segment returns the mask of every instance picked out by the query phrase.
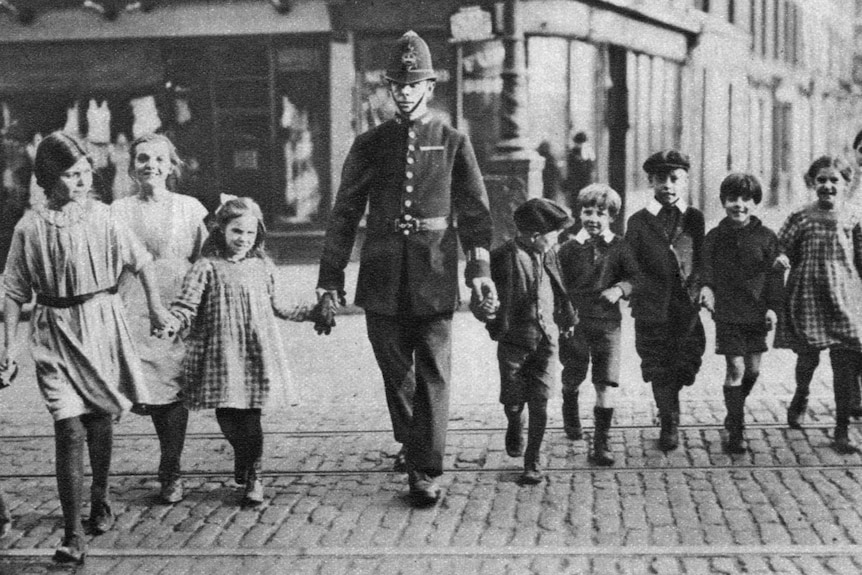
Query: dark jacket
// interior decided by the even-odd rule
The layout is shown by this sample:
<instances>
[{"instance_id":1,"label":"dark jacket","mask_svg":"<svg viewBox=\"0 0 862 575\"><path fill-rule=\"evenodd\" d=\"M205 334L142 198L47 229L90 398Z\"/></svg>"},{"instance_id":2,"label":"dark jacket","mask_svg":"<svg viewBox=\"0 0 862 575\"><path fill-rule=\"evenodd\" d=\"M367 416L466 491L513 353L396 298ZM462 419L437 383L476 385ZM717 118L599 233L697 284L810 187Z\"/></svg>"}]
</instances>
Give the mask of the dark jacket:
<instances>
[{"instance_id":1,"label":"dark jacket","mask_svg":"<svg viewBox=\"0 0 862 575\"><path fill-rule=\"evenodd\" d=\"M455 311L459 301L457 240L466 251L476 247L490 249L492 225L488 199L472 146L467 136L442 122L426 115L412 124L416 135L411 141L407 122L391 120L357 137L345 162L341 183L329 222L320 265L318 288L344 291L344 270L350 257L360 219L368 210L366 234L360 257L360 267L355 303L369 311L387 315L397 315L407 308L411 315L428 315ZM414 219L449 218L448 229L419 231L406 235L394 228L394 223L405 214ZM468 263L467 279L489 275L488 262ZM407 164L408 153L413 155L415 163Z\"/></svg>"},{"instance_id":2,"label":"dark jacket","mask_svg":"<svg viewBox=\"0 0 862 575\"><path fill-rule=\"evenodd\" d=\"M752 217L750 223L742 228L734 227L728 219L724 219L706 235L704 246L704 260L702 272L702 284L713 289L715 296L715 321L740 324L762 323L768 309L778 312L781 308L783 300L783 271L774 269L773 264L779 253L778 240L774 232L762 224L758 218Z\"/></svg>"},{"instance_id":3,"label":"dark jacket","mask_svg":"<svg viewBox=\"0 0 862 575\"><path fill-rule=\"evenodd\" d=\"M620 304L611 304L600 297L601 292L613 286L618 286L622 291L624 299L628 299L632 294L638 274L638 267L633 254L625 240L615 234L609 243L602 238L595 239L598 258L594 257L593 246L589 241L583 242L581 236L575 235L560 247L558 256L564 285L571 301L580 319L591 318L621 322Z\"/></svg>"},{"instance_id":4,"label":"dark jacket","mask_svg":"<svg viewBox=\"0 0 862 575\"><path fill-rule=\"evenodd\" d=\"M526 269L519 263L518 252L524 250L518 243L518 239L512 239L493 251L491 255L491 275L497 289L500 306L495 318L485 325L493 340L535 349L545 336L536 313L535 293L529 288L534 281L532 269ZM577 324L577 317L566 294L560 274L556 250L551 250L545 254L543 262L545 271L550 279L554 295L553 321L562 331Z\"/></svg>"},{"instance_id":5,"label":"dark jacket","mask_svg":"<svg viewBox=\"0 0 862 575\"><path fill-rule=\"evenodd\" d=\"M639 210L629 218L625 238L633 252L640 272L638 287L631 299L632 314L635 319L653 322L668 322L668 310L673 296L680 287L686 292L693 307L699 295L701 266L705 224L703 214L695 208L688 207L680 218L672 238L667 235L658 216L650 212L649 207Z\"/></svg>"}]
</instances>

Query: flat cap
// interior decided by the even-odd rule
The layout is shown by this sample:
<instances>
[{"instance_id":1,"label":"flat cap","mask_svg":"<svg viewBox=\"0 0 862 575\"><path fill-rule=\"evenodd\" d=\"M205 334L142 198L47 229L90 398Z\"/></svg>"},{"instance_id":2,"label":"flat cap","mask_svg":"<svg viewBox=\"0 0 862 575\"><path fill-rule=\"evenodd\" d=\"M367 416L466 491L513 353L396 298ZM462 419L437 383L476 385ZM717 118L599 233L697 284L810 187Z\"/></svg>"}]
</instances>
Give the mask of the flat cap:
<instances>
[{"instance_id":1,"label":"flat cap","mask_svg":"<svg viewBox=\"0 0 862 575\"><path fill-rule=\"evenodd\" d=\"M514 213L514 220L517 227L520 232L545 234L565 227L570 221L569 215L558 203L542 198L532 198L519 206Z\"/></svg>"},{"instance_id":2,"label":"flat cap","mask_svg":"<svg viewBox=\"0 0 862 575\"><path fill-rule=\"evenodd\" d=\"M643 163L643 168L647 174L652 174L662 172L666 172L681 168L687 171L690 169L690 161L688 156L676 150L671 149L654 153Z\"/></svg>"}]
</instances>

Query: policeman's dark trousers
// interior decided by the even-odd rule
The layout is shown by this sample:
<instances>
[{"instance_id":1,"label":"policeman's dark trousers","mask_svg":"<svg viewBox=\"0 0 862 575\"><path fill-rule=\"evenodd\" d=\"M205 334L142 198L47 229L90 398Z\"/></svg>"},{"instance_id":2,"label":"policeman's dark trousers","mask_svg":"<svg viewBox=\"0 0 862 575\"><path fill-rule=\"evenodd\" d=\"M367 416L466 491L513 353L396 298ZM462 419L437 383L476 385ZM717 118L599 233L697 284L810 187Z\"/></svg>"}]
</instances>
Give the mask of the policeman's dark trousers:
<instances>
[{"instance_id":1,"label":"policeman's dark trousers","mask_svg":"<svg viewBox=\"0 0 862 575\"><path fill-rule=\"evenodd\" d=\"M185 440L188 421L188 410L180 401L164 405L150 405L149 410L160 444L160 462L158 470L158 478L161 483L166 483L179 478L181 474L181 457Z\"/></svg>"},{"instance_id":2,"label":"policeman's dark trousers","mask_svg":"<svg viewBox=\"0 0 862 575\"><path fill-rule=\"evenodd\" d=\"M644 381L652 383L657 407L661 413L679 413L678 395L681 388L693 384L701 365L706 343L704 329L699 316L698 309L686 299L671 303L668 322L650 322L642 320L635 320L635 342L636 350L641 360L641 368Z\"/></svg>"},{"instance_id":3,"label":"policeman's dark trousers","mask_svg":"<svg viewBox=\"0 0 862 575\"><path fill-rule=\"evenodd\" d=\"M441 475L447 433L449 401L449 384L451 377L451 333L452 313L429 316L390 316L367 312L366 321L368 336L383 377L388 408L396 441L405 444L408 468L435 477Z\"/></svg>"},{"instance_id":4,"label":"policeman's dark trousers","mask_svg":"<svg viewBox=\"0 0 862 575\"><path fill-rule=\"evenodd\" d=\"M261 420L262 410L256 409L217 408L215 412L217 421L222 432L234 450L235 463L234 467L235 477L238 483L242 484L259 478L262 466L262 458L264 442Z\"/></svg>"},{"instance_id":5,"label":"policeman's dark trousers","mask_svg":"<svg viewBox=\"0 0 862 575\"><path fill-rule=\"evenodd\" d=\"M113 425L111 415L106 413L91 413L60 420L55 422L55 447L56 475L65 528L65 539L75 535L82 536L81 507L83 494L84 462L83 454L85 440L87 444L92 475L91 503L107 502L108 480L110 471L113 437Z\"/></svg>"}]
</instances>

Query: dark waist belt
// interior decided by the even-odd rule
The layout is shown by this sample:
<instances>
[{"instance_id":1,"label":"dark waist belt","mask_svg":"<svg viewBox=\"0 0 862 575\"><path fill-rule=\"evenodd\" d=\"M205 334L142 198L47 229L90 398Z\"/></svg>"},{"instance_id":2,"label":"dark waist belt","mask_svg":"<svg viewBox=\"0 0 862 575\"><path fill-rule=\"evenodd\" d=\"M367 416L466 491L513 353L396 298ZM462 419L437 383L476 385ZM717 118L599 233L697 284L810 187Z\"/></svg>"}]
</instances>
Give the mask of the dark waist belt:
<instances>
[{"instance_id":1,"label":"dark waist belt","mask_svg":"<svg viewBox=\"0 0 862 575\"><path fill-rule=\"evenodd\" d=\"M37 294L36 304L56 308L67 308L79 305L87 301L100 294L116 294L119 288L115 285L109 288L90 293L66 297L59 297L42 294Z\"/></svg>"},{"instance_id":2,"label":"dark waist belt","mask_svg":"<svg viewBox=\"0 0 862 575\"><path fill-rule=\"evenodd\" d=\"M435 231L446 230L449 226L449 218L446 216L427 218L421 219L405 215L400 218L393 220L393 231L407 235L411 233L426 231Z\"/></svg>"}]
</instances>

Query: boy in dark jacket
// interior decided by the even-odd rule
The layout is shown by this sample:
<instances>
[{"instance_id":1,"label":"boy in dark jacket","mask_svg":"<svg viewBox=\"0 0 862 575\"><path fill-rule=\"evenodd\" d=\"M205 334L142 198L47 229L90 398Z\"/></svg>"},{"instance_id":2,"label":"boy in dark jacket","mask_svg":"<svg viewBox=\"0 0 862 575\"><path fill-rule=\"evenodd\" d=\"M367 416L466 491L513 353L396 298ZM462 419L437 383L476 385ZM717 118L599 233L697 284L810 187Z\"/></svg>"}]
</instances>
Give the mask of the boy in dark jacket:
<instances>
[{"instance_id":1,"label":"boy in dark jacket","mask_svg":"<svg viewBox=\"0 0 862 575\"><path fill-rule=\"evenodd\" d=\"M713 315L716 327L716 354L726 356L727 371L723 390L727 413L725 425L729 434L724 448L731 453L743 453L744 403L758 377L762 353L768 349L766 342L767 333L776 325L776 311L780 308L783 297L783 270L773 268L773 263L779 254L777 235L751 213L762 198L762 187L754 175L735 173L726 177L720 187L720 199L727 216L706 235L700 301Z\"/></svg>"},{"instance_id":2,"label":"boy in dark jacket","mask_svg":"<svg viewBox=\"0 0 862 575\"><path fill-rule=\"evenodd\" d=\"M519 235L491 253L491 274L497 288L499 308L486 324L492 339L499 342L497 353L501 378L501 402L508 420L505 442L507 454L512 457L524 456L523 484L536 484L542 482L539 455L547 421L547 403L555 372L553 361L557 351L558 330L566 332L574 325L576 319L561 279L554 246L559 232L570 220L567 214L558 204L545 199L533 198L521 205L513 214ZM527 447L523 451L523 409L526 402L529 415Z\"/></svg>"},{"instance_id":3,"label":"boy in dark jacket","mask_svg":"<svg viewBox=\"0 0 862 575\"><path fill-rule=\"evenodd\" d=\"M645 207L629 217L626 239L634 254L640 271L638 288L631 298L632 314L635 320L635 346L640 357L643 380L651 383L661 425L659 448L666 452L678 447L679 394L682 387L692 385L700 368L705 347L705 334L699 315L700 272L704 234L704 218L701 212L687 205L689 158L675 150L666 150L652 155L643 163L655 198Z\"/></svg>"},{"instance_id":4,"label":"boy in dark jacket","mask_svg":"<svg viewBox=\"0 0 862 575\"><path fill-rule=\"evenodd\" d=\"M572 336L560 344L560 359L563 365L562 379L564 432L571 439L582 439L582 431L578 406L579 386L585 380L592 356L592 377L596 392L596 404L594 408L595 427L591 457L598 465L613 465L614 459L608 444L608 433L611 426L613 413L611 391L619 385L620 359L620 333L621 315L618 301L630 297L638 270L634 256L625 241L610 230L610 225L620 211L621 199L618 193L606 184L591 184L580 191L576 205L582 228L558 250L563 281L579 320Z\"/></svg>"}]
</instances>

